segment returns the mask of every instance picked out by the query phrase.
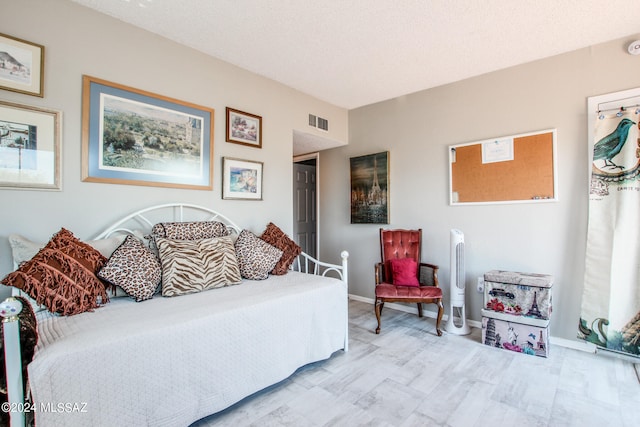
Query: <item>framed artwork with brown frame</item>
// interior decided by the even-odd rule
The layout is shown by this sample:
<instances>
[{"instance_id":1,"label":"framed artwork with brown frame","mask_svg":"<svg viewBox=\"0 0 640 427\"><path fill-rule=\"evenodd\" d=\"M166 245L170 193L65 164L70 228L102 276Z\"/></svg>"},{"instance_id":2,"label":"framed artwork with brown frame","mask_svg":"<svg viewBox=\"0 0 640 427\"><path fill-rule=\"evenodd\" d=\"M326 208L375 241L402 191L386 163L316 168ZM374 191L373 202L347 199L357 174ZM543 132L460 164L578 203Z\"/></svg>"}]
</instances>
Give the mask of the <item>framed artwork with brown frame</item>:
<instances>
[{"instance_id":1,"label":"framed artwork with brown frame","mask_svg":"<svg viewBox=\"0 0 640 427\"><path fill-rule=\"evenodd\" d=\"M4 34L0 33L0 89L41 97L44 97L44 46Z\"/></svg>"},{"instance_id":2,"label":"framed artwork with brown frame","mask_svg":"<svg viewBox=\"0 0 640 427\"><path fill-rule=\"evenodd\" d=\"M226 141L233 143L249 146L256 148L262 148L262 118L263 117L226 107Z\"/></svg>"},{"instance_id":3,"label":"framed artwork with brown frame","mask_svg":"<svg viewBox=\"0 0 640 427\"><path fill-rule=\"evenodd\" d=\"M87 76L83 76L82 147L82 181L93 182L208 190L213 189L214 109Z\"/></svg>"},{"instance_id":4,"label":"framed artwork with brown frame","mask_svg":"<svg viewBox=\"0 0 640 427\"><path fill-rule=\"evenodd\" d=\"M43 108L0 101L0 187L18 189L61 190L61 112Z\"/></svg>"},{"instance_id":5,"label":"framed artwork with brown frame","mask_svg":"<svg viewBox=\"0 0 640 427\"><path fill-rule=\"evenodd\" d=\"M262 200L263 167L263 163L259 162L234 158L223 157L223 168L222 191L223 199L254 200Z\"/></svg>"}]
</instances>

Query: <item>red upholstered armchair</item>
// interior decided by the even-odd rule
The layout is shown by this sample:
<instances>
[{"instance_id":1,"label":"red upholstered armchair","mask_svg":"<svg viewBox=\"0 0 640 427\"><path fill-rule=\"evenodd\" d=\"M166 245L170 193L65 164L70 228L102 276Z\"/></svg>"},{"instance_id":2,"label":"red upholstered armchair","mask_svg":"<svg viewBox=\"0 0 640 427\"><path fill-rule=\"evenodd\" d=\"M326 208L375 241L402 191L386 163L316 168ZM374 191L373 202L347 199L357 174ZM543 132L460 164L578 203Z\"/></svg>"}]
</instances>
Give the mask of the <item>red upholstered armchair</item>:
<instances>
[{"instance_id":1,"label":"red upholstered armchair","mask_svg":"<svg viewBox=\"0 0 640 427\"><path fill-rule=\"evenodd\" d=\"M437 272L439 267L433 264L420 262L422 229L408 230L401 229L387 230L380 228L381 261L375 265L375 311L378 324L376 334L380 333L381 319L381 313L385 302L417 303L419 317L423 316L422 303L435 303L438 307L436 325L437 335L442 336L440 325L443 314L442 290L439 286Z\"/></svg>"}]
</instances>

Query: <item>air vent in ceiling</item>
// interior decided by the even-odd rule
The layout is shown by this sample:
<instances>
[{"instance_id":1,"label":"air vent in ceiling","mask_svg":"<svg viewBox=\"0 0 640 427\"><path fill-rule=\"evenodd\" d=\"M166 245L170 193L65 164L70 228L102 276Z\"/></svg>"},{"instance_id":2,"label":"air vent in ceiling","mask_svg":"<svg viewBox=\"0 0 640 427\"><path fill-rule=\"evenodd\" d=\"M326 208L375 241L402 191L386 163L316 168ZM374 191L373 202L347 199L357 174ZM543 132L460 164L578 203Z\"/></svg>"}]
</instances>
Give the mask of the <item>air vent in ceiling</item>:
<instances>
[{"instance_id":1,"label":"air vent in ceiling","mask_svg":"<svg viewBox=\"0 0 640 427\"><path fill-rule=\"evenodd\" d=\"M309 114L309 126L311 126L321 130L328 131L328 120L311 114Z\"/></svg>"}]
</instances>

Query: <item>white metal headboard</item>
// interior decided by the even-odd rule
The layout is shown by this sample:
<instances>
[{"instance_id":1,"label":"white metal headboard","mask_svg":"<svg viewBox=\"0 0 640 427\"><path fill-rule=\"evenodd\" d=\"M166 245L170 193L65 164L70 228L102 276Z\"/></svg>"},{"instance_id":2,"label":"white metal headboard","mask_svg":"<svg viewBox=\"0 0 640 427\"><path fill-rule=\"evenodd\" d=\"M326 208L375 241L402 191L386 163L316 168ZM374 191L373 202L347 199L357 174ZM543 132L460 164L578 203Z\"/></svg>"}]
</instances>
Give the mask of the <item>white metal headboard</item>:
<instances>
[{"instance_id":1,"label":"white metal headboard","mask_svg":"<svg viewBox=\"0 0 640 427\"><path fill-rule=\"evenodd\" d=\"M203 206L185 203L166 203L145 208L132 213L119 220L94 237L95 240L106 238L116 234L133 234L137 231L150 232L153 225L159 222L213 221L222 222L233 233L238 234L243 230L227 217L216 211ZM334 264L323 262L303 252L297 257L292 266L292 270L311 274L326 276L333 275L348 284L347 260L349 255L346 250L341 253L341 264Z\"/></svg>"},{"instance_id":2,"label":"white metal headboard","mask_svg":"<svg viewBox=\"0 0 640 427\"><path fill-rule=\"evenodd\" d=\"M133 234L135 230L139 230L142 226L144 231L150 231L154 224L161 222L210 221L218 221L224 223L230 231L240 234L241 228L225 216L213 210L206 207L193 204L183 203L169 203L149 207L137 211L119 220L99 234L93 239L100 239L109 237L114 234L122 233Z\"/></svg>"}]
</instances>

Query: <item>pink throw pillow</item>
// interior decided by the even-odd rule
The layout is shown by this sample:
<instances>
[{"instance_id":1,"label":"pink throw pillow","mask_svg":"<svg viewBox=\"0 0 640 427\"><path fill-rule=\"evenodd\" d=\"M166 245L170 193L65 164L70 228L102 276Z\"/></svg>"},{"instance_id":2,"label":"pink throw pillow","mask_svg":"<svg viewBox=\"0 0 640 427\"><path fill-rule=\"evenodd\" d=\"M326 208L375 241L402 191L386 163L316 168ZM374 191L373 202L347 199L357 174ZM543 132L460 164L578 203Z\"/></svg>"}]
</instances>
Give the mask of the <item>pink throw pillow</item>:
<instances>
[{"instance_id":1,"label":"pink throw pillow","mask_svg":"<svg viewBox=\"0 0 640 427\"><path fill-rule=\"evenodd\" d=\"M401 259L395 259L391 260L391 263L393 275L393 284L397 286L410 286L419 287L420 285L417 276L417 262L410 258L403 258Z\"/></svg>"}]
</instances>

